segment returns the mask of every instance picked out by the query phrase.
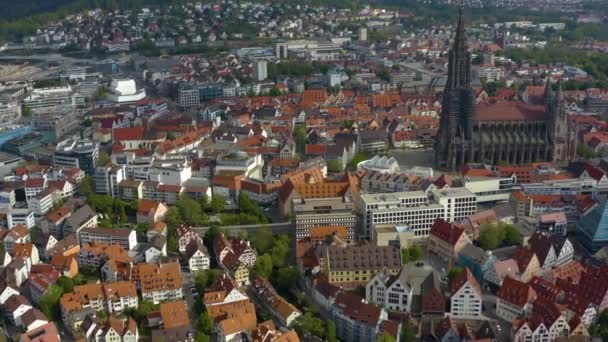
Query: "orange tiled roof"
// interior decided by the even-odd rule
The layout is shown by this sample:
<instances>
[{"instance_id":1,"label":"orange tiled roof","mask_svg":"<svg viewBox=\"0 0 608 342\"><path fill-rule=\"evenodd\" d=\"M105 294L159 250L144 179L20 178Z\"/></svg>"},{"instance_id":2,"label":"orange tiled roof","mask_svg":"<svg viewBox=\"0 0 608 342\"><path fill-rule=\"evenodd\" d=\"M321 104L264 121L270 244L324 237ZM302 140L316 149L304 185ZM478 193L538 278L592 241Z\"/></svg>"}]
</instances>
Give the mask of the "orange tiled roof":
<instances>
[{"instance_id":1,"label":"orange tiled roof","mask_svg":"<svg viewBox=\"0 0 608 342\"><path fill-rule=\"evenodd\" d=\"M190 320L188 313L188 309L185 302L182 300L175 300L177 301L165 302L160 304L160 313L163 324L163 329L169 329L181 327L189 326Z\"/></svg>"}]
</instances>

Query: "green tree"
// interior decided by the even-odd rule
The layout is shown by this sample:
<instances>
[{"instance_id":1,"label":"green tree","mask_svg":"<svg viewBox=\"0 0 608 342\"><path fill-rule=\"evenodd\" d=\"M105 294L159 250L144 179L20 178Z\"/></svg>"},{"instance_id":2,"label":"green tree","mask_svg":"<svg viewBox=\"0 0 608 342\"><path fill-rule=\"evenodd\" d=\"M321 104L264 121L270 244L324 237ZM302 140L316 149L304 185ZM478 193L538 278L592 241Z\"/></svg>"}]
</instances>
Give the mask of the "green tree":
<instances>
[{"instance_id":1,"label":"green tree","mask_svg":"<svg viewBox=\"0 0 608 342\"><path fill-rule=\"evenodd\" d=\"M307 135L306 126L301 124L297 124L294 129L294 139L296 144L296 148L297 152L303 155L305 151L305 146L307 142Z\"/></svg>"},{"instance_id":2,"label":"green tree","mask_svg":"<svg viewBox=\"0 0 608 342\"><path fill-rule=\"evenodd\" d=\"M521 242L521 235L519 231L512 225L508 224L504 224L503 228L504 234L503 245L508 245L508 246L520 244Z\"/></svg>"},{"instance_id":3,"label":"green tree","mask_svg":"<svg viewBox=\"0 0 608 342\"><path fill-rule=\"evenodd\" d=\"M282 95L281 91L277 88L276 87L272 87L269 92L268 95L272 97L282 96L280 95Z\"/></svg>"},{"instance_id":4,"label":"green tree","mask_svg":"<svg viewBox=\"0 0 608 342\"><path fill-rule=\"evenodd\" d=\"M59 303L60 299L64 292L61 286L54 284L49 287L45 293L41 296L39 300L40 306L41 311L51 320L55 320L59 319Z\"/></svg>"},{"instance_id":5,"label":"green tree","mask_svg":"<svg viewBox=\"0 0 608 342\"><path fill-rule=\"evenodd\" d=\"M214 224L212 224L209 228L205 234L205 241L207 242L209 250L210 250L214 249L212 247L214 242L217 235L223 233L222 229L218 226Z\"/></svg>"},{"instance_id":6,"label":"green tree","mask_svg":"<svg viewBox=\"0 0 608 342\"><path fill-rule=\"evenodd\" d=\"M200 206L199 202L196 201L188 197L184 197L177 201L175 206L178 210L180 216L185 223L192 226L200 226L207 223L208 219L206 215L204 215Z\"/></svg>"},{"instance_id":7,"label":"green tree","mask_svg":"<svg viewBox=\"0 0 608 342\"><path fill-rule=\"evenodd\" d=\"M377 336L376 342L395 342L395 338L392 336L386 333L385 333L378 337Z\"/></svg>"},{"instance_id":8,"label":"green tree","mask_svg":"<svg viewBox=\"0 0 608 342\"><path fill-rule=\"evenodd\" d=\"M401 341L404 342L414 342L415 340L416 335L412 326L410 322L406 321L407 322L403 322L402 327Z\"/></svg>"},{"instance_id":9,"label":"green tree","mask_svg":"<svg viewBox=\"0 0 608 342\"><path fill-rule=\"evenodd\" d=\"M478 240L480 244L483 249L495 249L501 244L502 240L502 236L498 232L495 225L489 224L484 224L480 226L479 232L479 236Z\"/></svg>"},{"instance_id":10,"label":"green tree","mask_svg":"<svg viewBox=\"0 0 608 342\"><path fill-rule=\"evenodd\" d=\"M111 158L109 154L103 151L102 150L99 154L97 162L98 167L99 166L104 166L108 164L111 160Z\"/></svg>"},{"instance_id":11,"label":"green tree","mask_svg":"<svg viewBox=\"0 0 608 342\"><path fill-rule=\"evenodd\" d=\"M112 203L112 209L111 218L112 222L119 223L126 223L127 221L126 207L125 202L119 199L114 199Z\"/></svg>"},{"instance_id":12,"label":"green tree","mask_svg":"<svg viewBox=\"0 0 608 342\"><path fill-rule=\"evenodd\" d=\"M597 157L598 153L586 144L584 143L581 143L577 144L577 154L582 157L586 159L592 159Z\"/></svg>"},{"instance_id":13,"label":"green tree","mask_svg":"<svg viewBox=\"0 0 608 342\"><path fill-rule=\"evenodd\" d=\"M594 336L601 337L603 341L607 341L608 339L608 311L604 310L599 316L596 321L590 328L590 332L592 336Z\"/></svg>"},{"instance_id":14,"label":"green tree","mask_svg":"<svg viewBox=\"0 0 608 342\"><path fill-rule=\"evenodd\" d=\"M298 333L298 335L303 336L308 333L321 338L325 338L325 328L323 320L316 317L310 312L307 312L297 318L295 328Z\"/></svg>"},{"instance_id":15,"label":"green tree","mask_svg":"<svg viewBox=\"0 0 608 342\"><path fill-rule=\"evenodd\" d=\"M219 195L213 195L211 201L209 205L209 208L212 213L217 213L215 214L222 212L224 209L225 203L225 199L223 196Z\"/></svg>"},{"instance_id":16,"label":"green tree","mask_svg":"<svg viewBox=\"0 0 608 342\"><path fill-rule=\"evenodd\" d=\"M462 272L464 272L464 269L459 267L453 267L448 273L447 277L450 284L459 277Z\"/></svg>"},{"instance_id":17,"label":"green tree","mask_svg":"<svg viewBox=\"0 0 608 342\"><path fill-rule=\"evenodd\" d=\"M57 280L56 284L62 288L63 293L65 293L72 292L74 287L74 281L70 278L63 276L62 276Z\"/></svg>"},{"instance_id":18,"label":"green tree","mask_svg":"<svg viewBox=\"0 0 608 342\"><path fill-rule=\"evenodd\" d=\"M78 190L81 195L85 197L89 197L94 194L95 194L95 183L91 176L86 175L88 176L84 176L82 181L80 182Z\"/></svg>"},{"instance_id":19,"label":"green tree","mask_svg":"<svg viewBox=\"0 0 608 342\"><path fill-rule=\"evenodd\" d=\"M277 270L273 275L273 284L277 289L282 291L287 292L296 287L298 280L299 282L300 275L297 269L293 267L285 267Z\"/></svg>"},{"instance_id":20,"label":"green tree","mask_svg":"<svg viewBox=\"0 0 608 342\"><path fill-rule=\"evenodd\" d=\"M271 256L267 254L264 254L257 257L255 263L253 267L253 275L258 276L265 278L269 278L272 274L273 268L273 260Z\"/></svg>"},{"instance_id":21,"label":"green tree","mask_svg":"<svg viewBox=\"0 0 608 342\"><path fill-rule=\"evenodd\" d=\"M202 332L197 332L195 336L196 342L209 342L210 340L210 336Z\"/></svg>"},{"instance_id":22,"label":"green tree","mask_svg":"<svg viewBox=\"0 0 608 342\"><path fill-rule=\"evenodd\" d=\"M251 200L246 192L240 191L238 198L238 204L240 213L245 214L251 215L257 217L260 223L265 223L267 220L262 210L258 205L258 204Z\"/></svg>"},{"instance_id":23,"label":"green tree","mask_svg":"<svg viewBox=\"0 0 608 342\"><path fill-rule=\"evenodd\" d=\"M326 327L325 340L329 342L338 342L335 323L331 320L327 320Z\"/></svg>"},{"instance_id":24,"label":"green tree","mask_svg":"<svg viewBox=\"0 0 608 342\"><path fill-rule=\"evenodd\" d=\"M271 229L268 226L264 225L256 230L253 241L254 246L258 253L265 253L270 250L274 242L274 237Z\"/></svg>"},{"instance_id":25,"label":"green tree","mask_svg":"<svg viewBox=\"0 0 608 342\"><path fill-rule=\"evenodd\" d=\"M151 301L147 300L139 301L137 308L129 308L123 311L126 316L134 319L138 324L138 326L143 327L149 313L157 311L161 308L159 304L155 304Z\"/></svg>"},{"instance_id":26,"label":"green tree","mask_svg":"<svg viewBox=\"0 0 608 342\"><path fill-rule=\"evenodd\" d=\"M327 170L330 172L335 172L333 173L341 172L342 170L342 166L338 160L334 158L332 158L326 162L327 164Z\"/></svg>"},{"instance_id":27,"label":"green tree","mask_svg":"<svg viewBox=\"0 0 608 342\"><path fill-rule=\"evenodd\" d=\"M169 207L164 219L165 222L169 228L170 229L174 228L179 225L183 223L184 221L181 216L179 209L176 207Z\"/></svg>"},{"instance_id":28,"label":"green tree","mask_svg":"<svg viewBox=\"0 0 608 342\"><path fill-rule=\"evenodd\" d=\"M369 154L368 154L365 152L358 152L348 164L348 168L353 170L356 169L357 165L361 162L369 159Z\"/></svg>"},{"instance_id":29,"label":"green tree","mask_svg":"<svg viewBox=\"0 0 608 342\"><path fill-rule=\"evenodd\" d=\"M200 314L198 320L197 325L198 331L202 332L208 335L212 334L213 326L213 322L206 311Z\"/></svg>"},{"instance_id":30,"label":"green tree","mask_svg":"<svg viewBox=\"0 0 608 342\"><path fill-rule=\"evenodd\" d=\"M274 266L278 268L282 267L285 265L291 251L290 244L291 242L289 237L283 234L276 239L274 241L271 252L272 260Z\"/></svg>"},{"instance_id":31,"label":"green tree","mask_svg":"<svg viewBox=\"0 0 608 342\"><path fill-rule=\"evenodd\" d=\"M401 252L402 263L405 264L409 263L410 259L410 252L408 248L403 248L402 247Z\"/></svg>"},{"instance_id":32,"label":"green tree","mask_svg":"<svg viewBox=\"0 0 608 342\"><path fill-rule=\"evenodd\" d=\"M22 108L22 116L26 118L31 116L32 112L30 107L26 105L23 105Z\"/></svg>"},{"instance_id":33,"label":"green tree","mask_svg":"<svg viewBox=\"0 0 608 342\"><path fill-rule=\"evenodd\" d=\"M423 251L419 244L415 244L410 247L409 248L410 261L417 261L421 259Z\"/></svg>"},{"instance_id":34,"label":"green tree","mask_svg":"<svg viewBox=\"0 0 608 342\"><path fill-rule=\"evenodd\" d=\"M209 269L207 270L199 271L194 274L195 285L199 293L203 293L207 287L218 279L222 275L222 271L217 269Z\"/></svg>"}]
</instances>

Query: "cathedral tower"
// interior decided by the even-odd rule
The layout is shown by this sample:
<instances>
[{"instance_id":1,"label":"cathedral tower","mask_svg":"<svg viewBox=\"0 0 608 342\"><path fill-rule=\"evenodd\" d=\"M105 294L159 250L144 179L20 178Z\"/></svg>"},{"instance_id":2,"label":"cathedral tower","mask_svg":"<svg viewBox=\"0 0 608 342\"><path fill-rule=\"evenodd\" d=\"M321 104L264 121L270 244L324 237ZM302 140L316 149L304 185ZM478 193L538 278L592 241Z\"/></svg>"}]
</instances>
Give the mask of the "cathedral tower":
<instances>
[{"instance_id":1,"label":"cathedral tower","mask_svg":"<svg viewBox=\"0 0 608 342\"><path fill-rule=\"evenodd\" d=\"M471 54L468 50L464 21L463 9L460 7L457 27L452 48L448 51L448 76L443 95L442 110L439 130L435 146L435 158L437 166L453 170L458 166L467 162L472 158L471 151L471 145L473 130L473 116L475 100L474 92L471 86Z\"/></svg>"}]
</instances>

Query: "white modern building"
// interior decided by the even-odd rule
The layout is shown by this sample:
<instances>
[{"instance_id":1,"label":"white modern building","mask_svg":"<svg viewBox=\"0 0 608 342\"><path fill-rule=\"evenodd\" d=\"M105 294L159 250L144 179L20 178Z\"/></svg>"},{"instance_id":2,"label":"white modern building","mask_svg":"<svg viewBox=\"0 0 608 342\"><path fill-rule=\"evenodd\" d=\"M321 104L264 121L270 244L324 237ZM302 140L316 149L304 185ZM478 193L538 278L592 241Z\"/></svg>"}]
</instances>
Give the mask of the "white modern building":
<instances>
[{"instance_id":1,"label":"white modern building","mask_svg":"<svg viewBox=\"0 0 608 342\"><path fill-rule=\"evenodd\" d=\"M430 202L428 196L422 191L410 191L408 192L385 193L371 194L362 194L360 204L361 205L360 212L364 218L362 223L364 236L373 239L373 227L378 224L407 224L413 230L416 237L423 237L427 236L433 223L437 217L443 217L445 211L443 206L439 204Z\"/></svg>"},{"instance_id":2,"label":"white modern building","mask_svg":"<svg viewBox=\"0 0 608 342\"><path fill-rule=\"evenodd\" d=\"M152 165L148 170L148 180L158 182L162 184L181 186L192 177L192 170L190 162L184 158L179 159L165 160L157 160L152 163Z\"/></svg>"},{"instance_id":3,"label":"white modern building","mask_svg":"<svg viewBox=\"0 0 608 342\"><path fill-rule=\"evenodd\" d=\"M358 164L358 168L362 168L368 171L373 171L383 173L388 173L392 174L400 172L399 163L392 157L381 156L376 155L371 159L364 161Z\"/></svg>"},{"instance_id":4,"label":"white modern building","mask_svg":"<svg viewBox=\"0 0 608 342\"><path fill-rule=\"evenodd\" d=\"M73 138L69 138L62 141L57 144L53 158L53 164L57 167L78 167L86 173L90 175L94 175L95 169L99 154L99 145L97 142Z\"/></svg>"},{"instance_id":5,"label":"white modern building","mask_svg":"<svg viewBox=\"0 0 608 342\"><path fill-rule=\"evenodd\" d=\"M361 194L359 213L363 216L363 233L366 237L374 239L374 224L401 224L408 225L414 232L415 237L427 237L432 225L438 217L450 222L459 222L476 212L476 196L465 188L447 188L438 190L433 188L429 196L423 191L415 191L388 193Z\"/></svg>"},{"instance_id":6,"label":"white modern building","mask_svg":"<svg viewBox=\"0 0 608 342\"><path fill-rule=\"evenodd\" d=\"M123 165L120 166L116 165L110 166L100 166L96 167L95 172L95 178L96 192L102 194L110 195L112 197L119 197L118 184L127 178L127 174L126 167Z\"/></svg>"},{"instance_id":7,"label":"white modern building","mask_svg":"<svg viewBox=\"0 0 608 342\"><path fill-rule=\"evenodd\" d=\"M431 194L434 202L438 203L444 207L444 220L451 222L460 222L466 218L476 213L477 207L477 202L475 194L463 187L459 187L457 188L450 188L438 189L431 191Z\"/></svg>"},{"instance_id":8,"label":"white modern building","mask_svg":"<svg viewBox=\"0 0 608 342\"><path fill-rule=\"evenodd\" d=\"M243 172L247 178L262 179L262 173L264 162L260 154L252 154L242 151L235 151L227 155L218 157L216 160L215 174L219 174L225 171L232 172Z\"/></svg>"},{"instance_id":9,"label":"white modern building","mask_svg":"<svg viewBox=\"0 0 608 342\"><path fill-rule=\"evenodd\" d=\"M465 177L464 181L465 181L464 187L471 192L475 194L478 203L495 202L508 201L510 196L511 191L515 181L514 179L509 177L505 178L495 177Z\"/></svg>"},{"instance_id":10,"label":"white modern building","mask_svg":"<svg viewBox=\"0 0 608 342\"><path fill-rule=\"evenodd\" d=\"M267 61L265 60L258 60L253 63L254 80L257 81L262 81L266 80L268 76L267 69Z\"/></svg>"},{"instance_id":11,"label":"white modern building","mask_svg":"<svg viewBox=\"0 0 608 342\"><path fill-rule=\"evenodd\" d=\"M146 93L144 88L138 89L135 80L131 79L114 79L111 84L111 88L108 93L108 97L114 102L118 104L128 104L136 102L145 98Z\"/></svg>"},{"instance_id":12,"label":"white modern building","mask_svg":"<svg viewBox=\"0 0 608 342\"><path fill-rule=\"evenodd\" d=\"M19 224L24 226L29 229L33 228L35 225L35 216L34 212L30 209L21 208L17 209L18 208L13 208L7 216L8 225L9 229Z\"/></svg>"}]
</instances>

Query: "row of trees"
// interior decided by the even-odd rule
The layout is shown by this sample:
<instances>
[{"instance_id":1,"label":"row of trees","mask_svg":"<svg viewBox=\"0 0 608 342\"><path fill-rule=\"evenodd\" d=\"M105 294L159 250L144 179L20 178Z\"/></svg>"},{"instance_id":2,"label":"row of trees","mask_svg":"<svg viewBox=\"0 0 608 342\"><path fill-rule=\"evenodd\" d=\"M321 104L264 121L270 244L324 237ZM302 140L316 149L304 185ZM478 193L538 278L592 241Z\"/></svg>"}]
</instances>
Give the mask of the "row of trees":
<instances>
[{"instance_id":1,"label":"row of trees","mask_svg":"<svg viewBox=\"0 0 608 342\"><path fill-rule=\"evenodd\" d=\"M290 292L298 283L300 275L297 269L288 265L288 260L294 256L291 253L291 238L285 234L281 234L277 236L273 235L271 229L266 226L264 226L257 230L252 240L254 246L259 254L252 270L253 275L269 279L278 291L288 296L293 296Z\"/></svg>"},{"instance_id":2,"label":"row of trees","mask_svg":"<svg viewBox=\"0 0 608 342\"><path fill-rule=\"evenodd\" d=\"M562 63L576 66L584 70L595 78L601 81L608 79L608 55L606 54L572 49L568 47L559 45L555 45L542 48L529 48L525 49L515 48L508 48L499 53L500 54L515 61L519 64L525 60L535 63L541 64L556 63Z\"/></svg>"}]
</instances>

